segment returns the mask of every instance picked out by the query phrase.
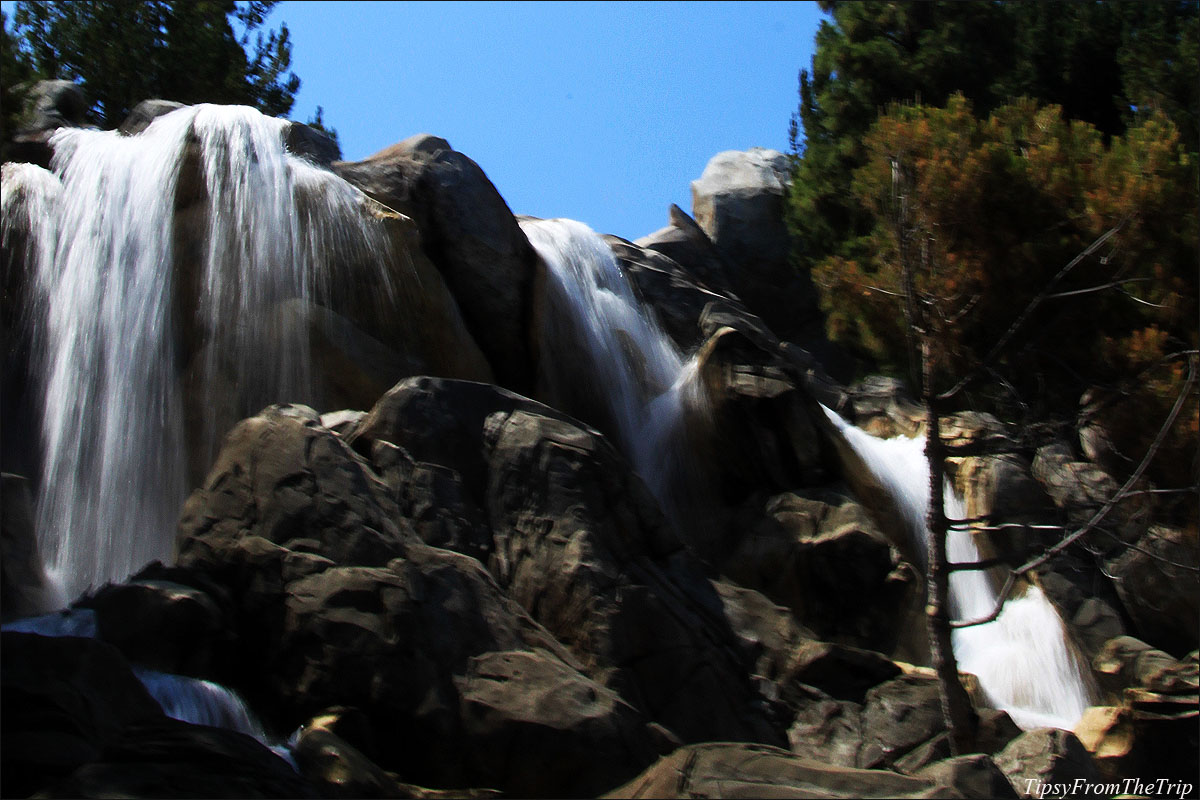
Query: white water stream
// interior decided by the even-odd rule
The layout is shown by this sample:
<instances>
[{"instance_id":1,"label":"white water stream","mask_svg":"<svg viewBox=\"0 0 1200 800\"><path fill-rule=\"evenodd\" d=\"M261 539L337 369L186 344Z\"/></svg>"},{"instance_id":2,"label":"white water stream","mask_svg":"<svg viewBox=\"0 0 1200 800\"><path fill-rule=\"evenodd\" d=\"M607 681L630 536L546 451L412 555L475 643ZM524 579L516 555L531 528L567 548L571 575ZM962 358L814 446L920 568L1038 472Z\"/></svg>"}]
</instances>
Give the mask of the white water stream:
<instances>
[{"instance_id":1,"label":"white water stream","mask_svg":"<svg viewBox=\"0 0 1200 800\"><path fill-rule=\"evenodd\" d=\"M687 412L702 409L705 401L694 359L685 359L654 318L644 308L608 244L587 225L568 219L522 220L520 226L550 272L552 297L558 310L568 312L545 322L542 351L556 353L556 358L542 359L560 372L547 377L557 385L574 384L567 393L580 394L579 382L586 384L583 393L601 399L623 450L669 517L675 518L680 506L685 455L681 446ZM560 333L582 347L582 352L564 353ZM568 326L568 333L554 326Z\"/></svg>"},{"instance_id":2,"label":"white water stream","mask_svg":"<svg viewBox=\"0 0 1200 800\"><path fill-rule=\"evenodd\" d=\"M953 631L953 647L960 671L977 675L981 689L991 706L1007 711L1020 728L1054 727L1072 730L1086 708L1097 699L1085 664L1073 649L1060 616L1039 587L1031 584L1023 593L1008 600L996 621ZM897 501L913 538L914 550L924 559L927 553L926 526L930 472L924 452L925 437L878 439L849 424L827 408L826 415L835 423L856 452ZM950 576L951 612L955 620L981 619L992 611L999 595L983 571L955 571ZM964 564L980 558L973 536L968 530L952 528L947 536L947 560ZM944 489L945 514L951 520L966 518L965 504L948 484Z\"/></svg>"},{"instance_id":3,"label":"white water stream","mask_svg":"<svg viewBox=\"0 0 1200 800\"><path fill-rule=\"evenodd\" d=\"M171 558L175 522L187 489L189 457L206 465L227 426L273 402L316 403L304 313L307 303L326 303L339 286L356 283L353 277L331 275L339 262L362 263L361 252L385 251L385 240L358 209L362 195L339 178L285 152L285 122L245 107L198 105L163 115L137 136L64 127L53 136L53 170L62 186L57 192L48 173L34 168L13 176L25 195L43 199L28 202L38 245L29 262L37 277L34 335L41 374L43 467L38 483L37 532L49 575L63 586L66 599L127 576L148 562ZM381 254L370 283L382 297L392 293ZM5 169L5 218L13 188Z\"/></svg>"}]
</instances>

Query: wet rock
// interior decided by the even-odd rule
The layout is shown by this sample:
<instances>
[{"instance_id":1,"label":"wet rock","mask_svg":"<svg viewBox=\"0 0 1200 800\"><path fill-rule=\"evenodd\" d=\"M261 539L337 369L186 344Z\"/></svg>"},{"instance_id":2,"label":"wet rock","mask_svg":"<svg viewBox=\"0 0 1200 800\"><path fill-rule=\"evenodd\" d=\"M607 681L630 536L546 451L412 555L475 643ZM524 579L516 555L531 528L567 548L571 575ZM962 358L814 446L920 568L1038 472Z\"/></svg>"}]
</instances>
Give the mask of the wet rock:
<instances>
[{"instance_id":1,"label":"wet rock","mask_svg":"<svg viewBox=\"0 0 1200 800\"><path fill-rule=\"evenodd\" d=\"M341 150L336 140L325 133L303 123L290 120L285 133L285 144L289 152L306 158L315 164L322 166L328 166L341 159Z\"/></svg>"},{"instance_id":2,"label":"wet rock","mask_svg":"<svg viewBox=\"0 0 1200 800\"><path fill-rule=\"evenodd\" d=\"M603 796L609 798L672 798L676 797L773 798L908 798L961 797L957 790L925 780L905 776L884 770L865 770L834 766L798 757L782 749L756 744L710 743L681 748L658 762L636 779Z\"/></svg>"},{"instance_id":3,"label":"wet rock","mask_svg":"<svg viewBox=\"0 0 1200 800\"><path fill-rule=\"evenodd\" d=\"M118 128L119 132L124 135L136 135L145 130L153 121L159 117L185 107L185 104L161 99L150 99L141 101L137 104Z\"/></svg>"}]
</instances>

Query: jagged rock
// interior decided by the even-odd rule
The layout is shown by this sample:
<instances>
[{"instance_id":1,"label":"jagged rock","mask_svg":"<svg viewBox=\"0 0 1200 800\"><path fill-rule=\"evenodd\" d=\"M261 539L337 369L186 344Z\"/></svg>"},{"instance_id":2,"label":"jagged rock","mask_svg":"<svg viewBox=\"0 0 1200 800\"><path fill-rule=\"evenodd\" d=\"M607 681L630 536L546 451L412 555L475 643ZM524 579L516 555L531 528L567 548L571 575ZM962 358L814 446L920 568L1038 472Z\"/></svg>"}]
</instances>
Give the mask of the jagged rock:
<instances>
[{"instance_id":1,"label":"jagged rock","mask_svg":"<svg viewBox=\"0 0 1200 800\"><path fill-rule=\"evenodd\" d=\"M823 321L816 307L816 293L808 276L797 274L789 264L790 242L784 216L785 198L790 178L786 155L762 148L752 148L747 151L724 151L710 159L701 177L691 185L693 217L731 267L725 272L733 291L782 338L802 343L823 337Z\"/></svg>"},{"instance_id":2,"label":"jagged rock","mask_svg":"<svg viewBox=\"0 0 1200 800\"><path fill-rule=\"evenodd\" d=\"M779 681L785 675L792 653L807 642L816 639L816 635L799 624L794 616L785 607L775 604L760 592L724 580L712 582L722 601L724 615L742 643L747 655L747 661L754 664L756 674L772 681Z\"/></svg>"},{"instance_id":3,"label":"jagged rock","mask_svg":"<svg viewBox=\"0 0 1200 800\"><path fill-rule=\"evenodd\" d=\"M834 766L798 757L779 748L754 744L710 743L685 747L660 760L638 778L604 795L608 798L669 798L682 797L763 798L953 798L963 796L952 788L883 770L865 770Z\"/></svg>"},{"instance_id":4,"label":"jagged rock","mask_svg":"<svg viewBox=\"0 0 1200 800\"><path fill-rule=\"evenodd\" d=\"M1200 583L1196 579L1196 570L1200 565L1200 544L1194 527L1189 530L1171 528L1156 525L1151 527L1137 542L1136 549L1129 549L1107 563L1107 572L1111 575L1124 608L1135 624L1140 638L1170 653L1183 654L1196 649L1200 638Z\"/></svg>"},{"instance_id":5,"label":"jagged rock","mask_svg":"<svg viewBox=\"0 0 1200 800\"><path fill-rule=\"evenodd\" d=\"M836 699L813 687L793 687L788 696L796 712L788 732L790 749L794 754L823 763L856 768L864 739L862 724L862 706L858 702Z\"/></svg>"},{"instance_id":6,"label":"jagged rock","mask_svg":"<svg viewBox=\"0 0 1200 800\"><path fill-rule=\"evenodd\" d=\"M720 603L696 562L669 529L642 482L604 438L562 413L494 386L423 378L404 381L383 397L357 431L352 444L363 453L383 440L405 450L413 460L453 468L460 477L464 496L473 500L490 524L493 542L488 566L505 590L575 653L589 675L686 740L773 736L756 711L735 638L720 614ZM702 710L686 698L709 697L713 702Z\"/></svg>"},{"instance_id":7,"label":"jagged rock","mask_svg":"<svg viewBox=\"0 0 1200 800\"><path fill-rule=\"evenodd\" d=\"M727 272L729 268L723 256L699 225L676 205L672 204L668 212L669 225L633 242L637 247L657 252L679 265L697 282L707 286L726 296L735 295L729 287Z\"/></svg>"},{"instance_id":8,"label":"jagged rock","mask_svg":"<svg viewBox=\"0 0 1200 800\"><path fill-rule=\"evenodd\" d=\"M965 755L936 762L913 773L913 777L929 780L939 785L950 786L967 798L988 798L995 800L1020 797L1008 779L998 767L990 756L982 754Z\"/></svg>"},{"instance_id":9,"label":"jagged rock","mask_svg":"<svg viewBox=\"0 0 1200 800\"><path fill-rule=\"evenodd\" d=\"M914 673L900 676L870 689L864 698L862 716L863 744L858 754L857 766L865 768L889 768L908 773L945 758L950 754L942 713L937 679L930 675Z\"/></svg>"},{"instance_id":10,"label":"jagged rock","mask_svg":"<svg viewBox=\"0 0 1200 800\"><path fill-rule=\"evenodd\" d=\"M1015 739L995 758L995 763L1019 792L1025 795L1036 794L1042 786L1057 787L1071 786L1077 778L1089 783L1096 783L1103 779L1092 757L1072 732L1051 728L1042 728L1028 731Z\"/></svg>"},{"instance_id":11,"label":"jagged rock","mask_svg":"<svg viewBox=\"0 0 1200 800\"><path fill-rule=\"evenodd\" d=\"M220 564L248 538L258 538L290 550L319 556L337 563L379 566L404 553L405 543L416 539L401 518L384 485L342 439L321 426L317 413L303 406L271 406L258 416L242 421L230 433L204 484L185 503L180 522L179 563L185 567Z\"/></svg>"},{"instance_id":12,"label":"jagged rock","mask_svg":"<svg viewBox=\"0 0 1200 800\"><path fill-rule=\"evenodd\" d=\"M1041 484L1055 505L1064 512L1070 525L1084 524L1117 490L1117 484L1110 475L1098 466L1090 462L1077 460L1066 446L1059 442L1039 448L1032 464L1032 475ZM1119 505L1109 517L1112 529L1125 540L1136 535L1137 526L1129 526L1126 512Z\"/></svg>"},{"instance_id":13,"label":"jagged rock","mask_svg":"<svg viewBox=\"0 0 1200 800\"><path fill-rule=\"evenodd\" d=\"M822 639L891 652L899 645L904 624L918 598L919 581L859 504L833 492L812 490L782 494L748 505L734 527L742 535L721 562L723 573L739 584L756 589L791 610L798 621Z\"/></svg>"},{"instance_id":14,"label":"jagged rock","mask_svg":"<svg viewBox=\"0 0 1200 800\"><path fill-rule=\"evenodd\" d=\"M1189 659L1179 660L1131 636L1119 636L1109 640L1093 661L1093 666L1105 689L1115 693L1134 686L1166 694L1196 694L1200 689L1195 661Z\"/></svg>"},{"instance_id":15,"label":"jagged rock","mask_svg":"<svg viewBox=\"0 0 1200 800\"><path fill-rule=\"evenodd\" d=\"M866 691L901 674L901 668L895 663L878 653L844 645L810 641L802 644L793 652L787 666L786 679L819 688L837 699L863 702Z\"/></svg>"},{"instance_id":16,"label":"jagged rock","mask_svg":"<svg viewBox=\"0 0 1200 800\"><path fill-rule=\"evenodd\" d=\"M52 591L45 574L39 554L34 519L33 503L26 478L4 472L0 477L0 613L4 621L39 614L49 609Z\"/></svg>"},{"instance_id":17,"label":"jagged rock","mask_svg":"<svg viewBox=\"0 0 1200 800\"><path fill-rule=\"evenodd\" d=\"M605 440L576 425L519 410L490 418L485 432L490 470L487 512L496 538L491 567L510 594L582 658L589 672L686 740L773 738L773 733L751 706L753 701L732 633L720 614L720 603L692 556L670 532L644 487ZM689 698L708 697L709 705L701 711Z\"/></svg>"},{"instance_id":18,"label":"jagged rock","mask_svg":"<svg viewBox=\"0 0 1200 800\"><path fill-rule=\"evenodd\" d=\"M704 310L711 304L740 320L743 327L756 329L764 338L774 338L774 334L736 298L704 283L700 277L690 272L667 255L656 250L640 246L614 236L605 236L605 240L643 301L652 308L664 331L682 351L690 351L699 345L708 334L702 328L701 321Z\"/></svg>"},{"instance_id":19,"label":"jagged rock","mask_svg":"<svg viewBox=\"0 0 1200 800\"><path fill-rule=\"evenodd\" d=\"M138 103L121 124L118 129L122 135L136 135L145 130L153 121L159 117L185 107L184 103L160 99L148 99Z\"/></svg>"},{"instance_id":20,"label":"jagged rock","mask_svg":"<svg viewBox=\"0 0 1200 800\"><path fill-rule=\"evenodd\" d=\"M420 229L422 248L444 277L460 308L468 326L495 371L498 381L519 391L529 391L533 384L533 363L528 336L533 327L533 284L540 268L538 260L507 205L480 168L470 158L453 150L445 140L421 133L359 162L336 162L333 171L381 203L414 219Z\"/></svg>"}]
</instances>

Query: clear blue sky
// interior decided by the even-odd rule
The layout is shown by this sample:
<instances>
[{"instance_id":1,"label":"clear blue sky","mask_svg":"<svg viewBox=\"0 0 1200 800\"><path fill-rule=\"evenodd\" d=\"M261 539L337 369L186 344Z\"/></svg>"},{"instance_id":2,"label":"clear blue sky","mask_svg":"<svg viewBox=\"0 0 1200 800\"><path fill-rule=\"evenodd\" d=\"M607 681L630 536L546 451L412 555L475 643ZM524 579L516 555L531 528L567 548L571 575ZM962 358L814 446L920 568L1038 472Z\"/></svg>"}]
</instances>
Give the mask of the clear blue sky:
<instances>
[{"instance_id":1,"label":"clear blue sky","mask_svg":"<svg viewBox=\"0 0 1200 800\"><path fill-rule=\"evenodd\" d=\"M325 122L338 130L345 159L354 161L419 132L441 136L480 165L516 213L577 218L600 231L634 239L665 226L670 202L690 212L690 182L700 176L709 158L723 150L763 146L786 151L788 122L797 104L797 71L810 65L814 35L822 15L815 2L558 3L358 2L282 1L267 21L270 27L286 21L293 41L293 69L303 82L291 117L306 122L321 104Z\"/></svg>"}]
</instances>

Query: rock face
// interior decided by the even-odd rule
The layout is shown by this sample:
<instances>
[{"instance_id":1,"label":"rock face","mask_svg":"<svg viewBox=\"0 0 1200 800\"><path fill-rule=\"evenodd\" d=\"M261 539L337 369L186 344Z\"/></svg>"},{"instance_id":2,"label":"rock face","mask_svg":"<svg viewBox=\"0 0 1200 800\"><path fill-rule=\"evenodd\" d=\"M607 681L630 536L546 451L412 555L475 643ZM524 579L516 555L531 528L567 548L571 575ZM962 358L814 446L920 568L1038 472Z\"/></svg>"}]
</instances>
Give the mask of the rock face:
<instances>
[{"instance_id":1,"label":"rock face","mask_svg":"<svg viewBox=\"0 0 1200 800\"><path fill-rule=\"evenodd\" d=\"M771 798L949 798L962 796L955 790L927 781L890 772L839 767L797 757L784 750L761 745L713 743L681 748L660 761L636 779L603 796L610 798L673 798L678 797Z\"/></svg>"},{"instance_id":2,"label":"rock face","mask_svg":"<svg viewBox=\"0 0 1200 800\"><path fill-rule=\"evenodd\" d=\"M522 391L531 390L534 361L531 350L532 288L538 274L538 260L508 207L479 166L438 137L421 134L390 147L361 162L334 164L334 171L369 196L417 221L424 251L441 272L462 309L468 325L503 385Z\"/></svg>"},{"instance_id":3,"label":"rock face","mask_svg":"<svg viewBox=\"0 0 1200 800\"><path fill-rule=\"evenodd\" d=\"M790 244L784 217L785 198L789 181L787 157L777 151L759 148L744 151L727 151L713 156L700 178L692 183L693 217L731 266L727 271L730 288L782 338L803 343L822 337L822 321L815 302L815 292L809 278L795 273L789 265Z\"/></svg>"},{"instance_id":4,"label":"rock face","mask_svg":"<svg viewBox=\"0 0 1200 800\"><path fill-rule=\"evenodd\" d=\"M357 431L351 443L361 452L385 442L405 450L416 460L456 471L465 494L492 525L488 567L506 591L578 657L587 673L684 739L771 737L770 728L752 712L753 696L741 670L735 640L719 615L719 602L694 559L669 529L643 484L607 441L595 432L545 406L490 386L422 378L402 382L379 402ZM716 703L699 710L683 699L698 696L713 697Z\"/></svg>"}]
</instances>

